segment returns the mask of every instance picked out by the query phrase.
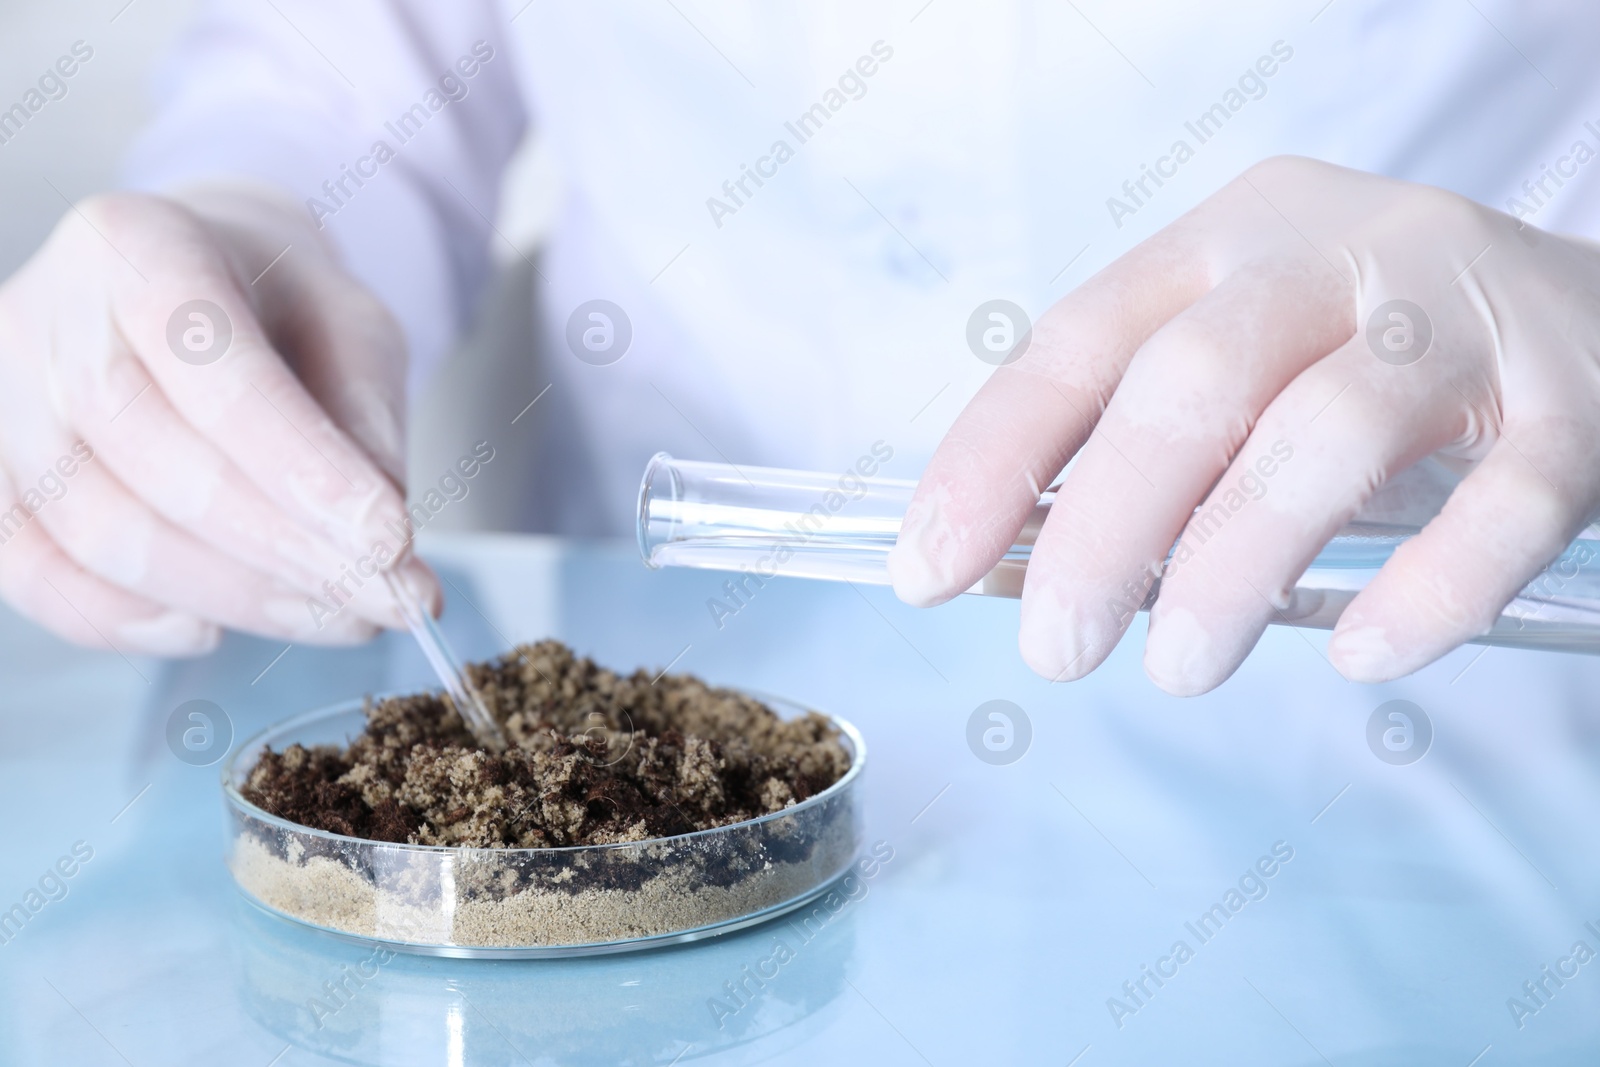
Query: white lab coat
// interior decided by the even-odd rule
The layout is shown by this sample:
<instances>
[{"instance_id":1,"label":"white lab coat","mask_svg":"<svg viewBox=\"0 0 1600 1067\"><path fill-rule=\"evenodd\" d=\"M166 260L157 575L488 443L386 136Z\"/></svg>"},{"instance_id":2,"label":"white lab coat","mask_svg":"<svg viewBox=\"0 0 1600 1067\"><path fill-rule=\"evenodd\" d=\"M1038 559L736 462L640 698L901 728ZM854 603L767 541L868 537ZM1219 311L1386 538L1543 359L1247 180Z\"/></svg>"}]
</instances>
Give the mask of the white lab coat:
<instances>
[{"instance_id":1,"label":"white lab coat","mask_svg":"<svg viewBox=\"0 0 1600 1067\"><path fill-rule=\"evenodd\" d=\"M403 320L421 387L485 281L503 168L529 127L546 140L563 176L563 205L540 265L554 425L544 460L568 482L551 528L626 533L639 472L654 450L745 463L842 470L881 440L896 453L885 473L913 478L951 419L991 369L966 347L966 320L980 302L1003 296L1034 314L1255 160L1286 151L1450 188L1503 209L1517 196L1539 226L1592 234L1600 223L1599 162L1575 162L1575 141L1600 152L1600 109L1590 48L1600 36L1600 7L1569 1L1525 10L1497 0L1357 0L1235 3L823 2L768 4L491 2L412 3L222 0L209 7L169 64L159 116L130 159L129 182L154 189L223 173L282 184L323 222L354 268ZM566 316L595 297L621 305L633 326L630 350L617 364L594 367L567 350Z\"/></svg>"}]
</instances>

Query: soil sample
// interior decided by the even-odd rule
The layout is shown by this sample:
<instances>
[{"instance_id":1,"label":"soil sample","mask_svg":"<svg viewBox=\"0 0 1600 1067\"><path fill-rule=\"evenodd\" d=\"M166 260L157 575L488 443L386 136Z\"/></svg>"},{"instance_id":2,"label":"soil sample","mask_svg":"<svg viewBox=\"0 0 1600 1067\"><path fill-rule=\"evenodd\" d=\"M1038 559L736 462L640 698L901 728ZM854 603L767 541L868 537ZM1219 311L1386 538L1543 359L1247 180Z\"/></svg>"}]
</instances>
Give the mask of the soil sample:
<instances>
[{"instance_id":1,"label":"soil sample","mask_svg":"<svg viewBox=\"0 0 1600 1067\"><path fill-rule=\"evenodd\" d=\"M850 861L855 829L853 801L812 807L732 833L670 843L659 840L778 814L829 788L849 770L852 756L829 719L812 712L785 720L759 700L683 675L615 674L551 640L466 669L509 742L501 754L478 746L447 697L426 693L367 702L365 729L345 746L267 748L239 786L244 799L274 816L315 830L398 845L451 846L461 853L397 852L376 866L370 855L315 835L271 832L261 823L237 840L232 865L242 885L270 906L324 926L373 936L468 945L554 945L611 941L702 926L780 903ZM576 846L631 846L569 851ZM391 869L405 855L406 871Z\"/></svg>"},{"instance_id":2,"label":"soil sample","mask_svg":"<svg viewBox=\"0 0 1600 1067\"><path fill-rule=\"evenodd\" d=\"M426 845L538 848L636 841L709 829L777 811L829 787L849 768L849 756L826 717L813 713L788 721L748 696L678 674L654 679L643 669L626 678L579 657L559 642L544 640L489 664L470 664L467 671L510 744L502 755L478 746L449 701L436 693L385 699L368 705L366 730L345 749L292 747L263 755L241 791L254 805L290 821L349 836Z\"/></svg>"}]
</instances>

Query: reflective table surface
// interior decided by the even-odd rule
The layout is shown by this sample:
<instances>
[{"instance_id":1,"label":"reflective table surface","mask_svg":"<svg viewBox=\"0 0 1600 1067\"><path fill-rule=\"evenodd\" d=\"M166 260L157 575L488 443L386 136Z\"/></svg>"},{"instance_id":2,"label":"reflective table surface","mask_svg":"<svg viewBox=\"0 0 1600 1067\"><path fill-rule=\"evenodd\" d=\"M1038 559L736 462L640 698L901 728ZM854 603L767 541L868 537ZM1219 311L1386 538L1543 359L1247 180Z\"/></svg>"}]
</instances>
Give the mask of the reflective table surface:
<instances>
[{"instance_id":1,"label":"reflective table surface","mask_svg":"<svg viewBox=\"0 0 1600 1067\"><path fill-rule=\"evenodd\" d=\"M928 612L903 607L886 590L777 580L730 597L720 573L645 571L630 547L476 535L423 541L447 583L446 633L471 658L553 634L610 667L671 669L786 696L855 721L868 739L866 875L840 888L830 907L688 946L602 958L523 962L414 958L335 939L261 914L239 898L224 867L219 771L220 751L280 718L354 696L428 685L425 662L402 634L353 650L320 650L233 636L207 659L173 664L70 649L7 614L0 623L0 981L0 1062L24 1064L886 1064L1559 1064L1600 1062L1600 660L1467 647L1403 683L1371 687L1343 682L1321 655L1327 635L1274 629L1234 680L1202 699L1170 699L1143 678L1137 632L1087 681L1052 685L1029 674L1015 650L1016 602L968 598ZM199 699L223 710L214 735L182 741L183 705Z\"/></svg>"}]
</instances>

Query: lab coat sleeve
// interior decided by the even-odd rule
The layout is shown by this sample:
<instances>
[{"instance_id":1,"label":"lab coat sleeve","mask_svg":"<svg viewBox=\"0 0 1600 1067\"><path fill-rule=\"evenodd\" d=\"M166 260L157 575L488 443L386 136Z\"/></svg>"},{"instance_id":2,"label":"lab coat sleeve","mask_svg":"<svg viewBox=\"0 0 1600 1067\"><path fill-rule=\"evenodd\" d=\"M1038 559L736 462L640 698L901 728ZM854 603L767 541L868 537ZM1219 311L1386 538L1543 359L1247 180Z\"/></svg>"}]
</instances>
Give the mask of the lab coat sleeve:
<instances>
[{"instance_id":1,"label":"lab coat sleeve","mask_svg":"<svg viewBox=\"0 0 1600 1067\"><path fill-rule=\"evenodd\" d=\"M157 192L212 178L245 178L277 185L303 204L340 250L348 267L383 299L405 328L411 354L410 384L414 390L460 330L486 277L501 175L524 131L526 119L503 12L492 0L404 0L212 0L188 29L157 79L157 116L125 161L124 186Z\"/></svg>"}]
</instances>

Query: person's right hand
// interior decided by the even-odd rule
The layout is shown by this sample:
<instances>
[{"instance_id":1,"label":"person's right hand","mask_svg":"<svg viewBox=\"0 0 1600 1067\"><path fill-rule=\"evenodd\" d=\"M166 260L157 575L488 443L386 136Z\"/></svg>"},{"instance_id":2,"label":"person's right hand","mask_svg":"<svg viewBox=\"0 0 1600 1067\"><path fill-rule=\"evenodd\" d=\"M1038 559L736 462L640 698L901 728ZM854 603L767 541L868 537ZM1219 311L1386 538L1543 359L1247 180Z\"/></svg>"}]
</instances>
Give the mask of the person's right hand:
<instances>
[{"instance_id":1,"label":"person's right hand","mask_svg":"<svg viewBox=\"0 0 1600 1067\"><path fill-rule=\"evenodd\" d=\"M438 581L407 549L403 495L404 342L388 311L340 265L298 208L261 190L213 185L177 201L132 193L93 197L68 210L42 249L0 288L0 595L21 613L72 642L130 653L191 656L214 648L223 626L292 642L347 643L370 638L378 625L403 626L374 570L376 544L400 559L397 573L427 605L438 605ZM329 610L313 612L313 596Z\"/></svg>"},{"instance_id":2,"label":"person's right hand","mask_svg":"<svg viewBox=\"0 0 1600 1067\"><path fill-rule=\"evenodd\" d=\"M1294 585L1335 533L1424 459L1458 478L1419 534L1405 542L1342 612L1327 648L1328 663L1352 682L1383 683L1421 668L1462 643L1487 634L1508 605L1600 512L1600 244L1546 232L1453 193L1301 158L1265 159L1063 298L1034 325L1031 347L991 376L946 435L924 473L887 564L897 593L908 602L931 606L966 590L999 561L1034 511L1041 490L1067 469L1028 561L1021 605L1020 652L1037 673L1057 681L1083 677L1110 655L1158 577L1144 657L1147 675L1174 696L1208 692L1231 676L1271 622L1286 622Z\"/></svg>"}]
</instances>

